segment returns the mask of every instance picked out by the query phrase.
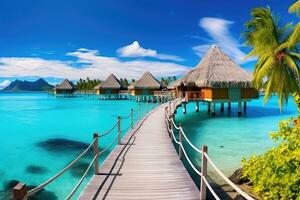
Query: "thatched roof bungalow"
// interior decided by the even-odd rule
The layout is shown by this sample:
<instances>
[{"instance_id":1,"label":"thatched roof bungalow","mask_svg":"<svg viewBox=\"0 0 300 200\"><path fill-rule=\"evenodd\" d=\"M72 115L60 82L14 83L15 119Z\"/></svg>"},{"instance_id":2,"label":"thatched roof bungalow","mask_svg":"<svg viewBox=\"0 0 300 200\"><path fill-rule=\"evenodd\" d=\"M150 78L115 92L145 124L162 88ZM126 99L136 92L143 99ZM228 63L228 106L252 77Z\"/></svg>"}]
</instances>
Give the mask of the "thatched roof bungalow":
<instances>
[{"instance_id":1,"label":"thatched roof bungalow","mask_svg":"<svg viewBox=\"0 0 300 200\"><path fill-rule=\"evenodd\" d=\"M200 100L216 102L235 102L245 100L249 100L257 97L257 92L252 86L252 75L241 67L228 56L217 46L213 45L209 51L206 54L198 65L179 80L175 82L173 86L176 88L176 92L177 96L185 96L187 100Z\"/></svg>"},{"instance_id":2,"label":"thatched roof bungalow","mask_svg":"<svg viewBox=\"0 0 300 200\"><path fill-rule=\"evenodd\" d=\"M94 88L97 94L118 94L120 90L122 90L126 89L116 77L112 74L110 74L105 81L99 84Z\"/></svg>"},{"instance_id":3,"label":"thatched roof bungalow","mask_svg":"<svg viewBox=\"0 0 300 200\"><path fill-rule=\"evenodd\" d=\"M73 94L73 93L76 89L76 87L72 82L67 79L66 78L63 82L53 88L54 93L57 94Z\"/></svg>"},{"instance_id":4,"label":"thatched roof bungalow","mask_svg":"<svg viewBox=\"0 0 300 200\"><path fill-rule=\"evenodd\" d=\"M128 86L128 88L131 94L136 96L141 95L145 96L154 94L154 91L157 91L162 89L162 84L149 72L145 72L140 79Z\"/></svg>"}]
</instances>

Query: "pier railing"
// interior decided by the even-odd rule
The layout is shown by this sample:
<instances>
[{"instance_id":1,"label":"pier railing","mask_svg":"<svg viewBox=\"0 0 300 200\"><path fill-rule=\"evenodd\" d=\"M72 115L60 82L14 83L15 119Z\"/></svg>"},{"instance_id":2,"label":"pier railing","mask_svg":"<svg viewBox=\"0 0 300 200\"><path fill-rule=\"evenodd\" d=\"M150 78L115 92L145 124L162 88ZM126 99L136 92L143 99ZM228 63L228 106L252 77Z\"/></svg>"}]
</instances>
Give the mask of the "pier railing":
<instances>
[{"instance_id":1,"label":"pier railing","mask_svg":"<svg viewBox=\"0 0 300 200\"><path fill-rule=\"evenodd\" d=\"M229 185L239 194L247 200L254 200L252 197L243 191L236 185L226 177L209 156L208 153L208 147L204 145L200 148L197 148L189 139L186 135L182 127L182 123L177 126L174 120L174 115L178 106L182 103L182 99L176 99L169 103L169 105L165 107L165 119L169 135L171 139L177 144L179 148L178 153L179 159L183 160L183 155L188 162L188 163L195 173L199 176L201 181L200 186L200 200L206 200L206 190L208 189L216 200L220 200L220 197L216 193L208 181L207 170L208 164L210 164L216 173L218 175ZM198 153L202 161L200 169L199 169L193 164L188 155L183 144L184 140L192 149ZM177 130L179 134L177 139L174 133L174 130Z\"/></svg>"},{"instance_id":2,"label":"pier railing","mask_svg":"<svg viewBox=\"0 0 300 200\"><path fill-rule=\"evenodd\" d=\"M67 200L71 199L78 190L78 189L84 180L87 176L92 167L94 167L94 173L95 175L99 174L99 158L102 154L106 152L115 144L121 144L122 134L134 128L134 122L141 120L142 114L142 109L140 103L137 110L131 109L129 114L126 116L118 116L115 124L108 130L100 134L97 132L93 134L93 140L86 149L65 167L60 171L40 185L28 191L25 183L18 183L13 189L13 200L25 200L34 195L42 190L51 183L58 179L70 169L80 160L85 156L86 156L89 151L93 149L93 155L92 159L90 163L84 172L82 176L78 181L72 190L65 199ZM104 148L103 150L99 151L99 138L104 137L112 132L112 131L117 128L117 134L109 145ZM124 129L121 129L121 122L126 119L130 120L129 126ZM154 107L150 107L149 103L147 102L145 110L145 115ZM133 117L136 112L136 118ZM154 106L157 104L151 104Z\"/></svg>"}]
</instances>

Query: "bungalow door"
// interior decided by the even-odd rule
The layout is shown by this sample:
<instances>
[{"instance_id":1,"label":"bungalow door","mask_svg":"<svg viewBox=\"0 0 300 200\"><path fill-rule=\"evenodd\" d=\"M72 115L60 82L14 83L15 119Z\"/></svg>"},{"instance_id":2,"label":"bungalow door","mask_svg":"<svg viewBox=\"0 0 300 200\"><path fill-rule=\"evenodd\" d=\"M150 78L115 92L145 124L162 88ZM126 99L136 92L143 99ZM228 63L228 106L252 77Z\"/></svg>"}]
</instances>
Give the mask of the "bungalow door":
<instances>
[{"instance_id":1,"label":"bungalow door","mask_svg":"<svg viewBox=\"0 0 300 200\"><path fill-rule=\"evenodd\" d=\"M241 98L241 89L239 88L229 88L228 91L228 100L233 101L239 101Z\"/></svg>"},{"instance_id":2,"label":"bungalow door","mask_svg":"<svg viewBox=\"0 0 300 200\"><path fill-rule=\"evenodd\" d=\"M149 90L145 89L143 89L142 94L145 95L149 95Z\"/></svg>"}]
</instances>

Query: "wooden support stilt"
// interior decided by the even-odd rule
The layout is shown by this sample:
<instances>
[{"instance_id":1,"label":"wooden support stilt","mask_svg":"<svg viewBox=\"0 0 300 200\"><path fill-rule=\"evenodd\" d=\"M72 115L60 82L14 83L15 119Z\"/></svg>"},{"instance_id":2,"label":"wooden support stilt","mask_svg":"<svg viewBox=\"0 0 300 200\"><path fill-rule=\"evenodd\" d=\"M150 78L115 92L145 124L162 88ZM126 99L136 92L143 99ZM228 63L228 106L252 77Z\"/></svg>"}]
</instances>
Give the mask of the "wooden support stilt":
<instances>
[{"instance_id":1,"label":"wooden support stilt","mask_svg":"<svg viewBox=\"0 0 300 200\"><path fill-rule=\"evenodd\" d=\"M99 143L98 139L99 141L98 133L95 133L94 132L93 137L95 141L93 145L93 148L94 154L96 157L94 163L94 174L97 175L99 174Z\"/></svg>"},{"instance_id":2,"label":"wooden support stilt","mask_svg":"<svg viewBox=\"0 0 300 200\"><path fill-rule=\"evenodd\" d=\"M243 107L245 111L247 107L247 102L245 101Z\"/></svg>"},{"instance_id":3,"label":"wooden support stilt","mask_svg":"<svg viewBox=\"0 0 300 200\"><path fill-rule=\"evenodd\" d=\"M183 113L186 114L186 103L183 103Z\"/></svg>"},{"instance_id":4,"label":"wooden support stilt","mask_svg":"<svg viewBox=\"0 0 300 200\"><path fill-rule=\"evenodd\" d=\"M231 110L231 103L228 103L228 110Z\"/></svg>"},{"instance_id":5,"label":"wooden support stilt","mask_svg":"<svg viewBox=\"0 0 300 200\"><path fill-rule=\"evenodd\" d=\"M216 114L215 104L213 101L211 104L211 112L212 116L215 116Z\"/></svg>"},{"instance_id":6,"label":"wooden support stilt","mask_svg":"<svg viewBox=\"0 0 300 200\"><path fill-rule=\"evenodd\" d=\"M223 112L224 110L224 103L221 103L220 111Z\"/></svg>"},{"instance_id":7,"label":"wooden support stilt","mask_svg":"<svg viewBox=\"0 0 300 200\"><path fill-rule=\"evenodd\" d=\"M209 114L211 111L211 103L207 103L208 111Z\"/></svg>"},{"instance_id":8,"label":"wooden support stilt","mask_svg":"<svg viewBox=\"0 0 300 200\"><path fill-rule=\"evenodd\" d=\"M207 159L205 155L203 154L206 153L206 155L208 151L208 147L205 145L203 145L202 148L201 161L202 159L201 170L201 174L202 174L200 186L200 200L206 200L206 193L207 187L205 181L203 179L204 177L207 178Z\"/></svg>"},{"instance_id":9,"label":"wooden support stilt","mask_svg":"<svg viewBox=\"0 0 300 200\"><path fill-rule=\"evenodd\" d=\"M182 129L182 125L180 122L179 127L179 141L183 146L183 140ZM179 144L179 159L182 160L183 156L183 151L181 146Z\"/></svg>"},{"instance_id":10,"label":"wooden support stilt","mask_svg":"<svg viewBox=\"0 0 300 200\"><path fill-rule=\"evenodd\" d=\"M196 112L199 112L199 102L197 100L196 105L196 109L195 107Z\"/></svg>"},{"instance_id":11,"label":"wooden support stilt","mask_svg":"<svg viewBox=\"0 0 300 200\"><path fill-rule=\"evenodd\" d=\"M121 144L121 118L119 115L117 121L118 119L118 144Z\"/></svg>"},{"instance_id":12,"label":"wooden support stilt","mask_svg":"<svg viewBox=\"0 0 300 200\"><path fill-rule=\"evenodd\" d=\"M238 116L241 116L242 112L242 102L238 102Z\"/></svg>"}]
</instances>

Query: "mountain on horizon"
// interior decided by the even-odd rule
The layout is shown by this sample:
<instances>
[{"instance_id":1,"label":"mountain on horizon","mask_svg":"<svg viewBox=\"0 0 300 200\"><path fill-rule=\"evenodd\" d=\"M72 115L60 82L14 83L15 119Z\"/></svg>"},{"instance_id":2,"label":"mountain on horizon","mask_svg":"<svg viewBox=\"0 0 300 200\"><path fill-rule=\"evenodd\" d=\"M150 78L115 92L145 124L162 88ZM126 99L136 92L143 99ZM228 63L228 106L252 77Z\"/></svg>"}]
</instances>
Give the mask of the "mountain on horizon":
<instances>
[{"instance_id":1,"label":"mountain on horizon","mask_svg":"<svg viewBox=\"0 0 300 200\"><path fill-rule=\"evenodd\" d=\"M54 86L50 85L48 82L41 78L37 80L32 82L30 81L24 81L16 79L16 80L10 83L11 84L0 91L2 92L14 92L31 91L46 91L52 89L53 89Z\"/></svg>"}]
</instances>

